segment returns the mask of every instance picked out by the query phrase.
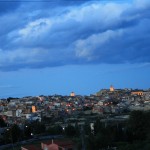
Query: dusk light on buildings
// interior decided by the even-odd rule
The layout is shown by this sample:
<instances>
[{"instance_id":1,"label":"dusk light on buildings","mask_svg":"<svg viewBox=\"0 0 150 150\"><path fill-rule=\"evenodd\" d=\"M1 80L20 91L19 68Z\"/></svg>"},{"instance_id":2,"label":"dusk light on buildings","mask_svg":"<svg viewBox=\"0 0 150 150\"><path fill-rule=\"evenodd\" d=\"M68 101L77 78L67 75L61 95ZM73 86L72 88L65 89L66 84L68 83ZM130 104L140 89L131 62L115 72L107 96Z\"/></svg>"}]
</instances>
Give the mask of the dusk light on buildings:
<instances>
[{"instance_id":1,"label":"dusk light on buildings","mask_svg":"<svg viewBox=\"0 0 150 150\"><path fill-rule=\"evenodd\" d=\"M25 150L136 150L150 150L150 82L149 78L150 74L150 0L0 0L0 104L0 150L14 150L18 149Z\"/></svg>"}]
</instances>

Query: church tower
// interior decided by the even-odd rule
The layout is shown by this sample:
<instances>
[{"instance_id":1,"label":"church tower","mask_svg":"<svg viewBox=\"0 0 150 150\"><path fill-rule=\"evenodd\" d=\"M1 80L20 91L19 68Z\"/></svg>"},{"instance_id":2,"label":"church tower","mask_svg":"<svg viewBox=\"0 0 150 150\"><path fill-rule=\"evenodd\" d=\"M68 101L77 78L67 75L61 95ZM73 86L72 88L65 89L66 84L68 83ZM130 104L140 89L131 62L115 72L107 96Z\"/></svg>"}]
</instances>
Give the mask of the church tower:
<instances>
[{"instance_id":1,"label":"church tower","mask_svg":"<svg viewBox=\"0 0 150 150\"><path fill-rule=\"evenodd\" d=\"M72 91L70 94L71 97L74 97L75 95L74 91L73 93Z\"/></svg>"},{"instance_id":2,"label":"church tower","mask_svg":"<svg viewBox=\"0 0 150 150\"><path fill-rule=\"evenodd\" d=\"M110 88L110 92L113 92L114 90L114 88L111 84Z\"/></svg>"}]
</instances>

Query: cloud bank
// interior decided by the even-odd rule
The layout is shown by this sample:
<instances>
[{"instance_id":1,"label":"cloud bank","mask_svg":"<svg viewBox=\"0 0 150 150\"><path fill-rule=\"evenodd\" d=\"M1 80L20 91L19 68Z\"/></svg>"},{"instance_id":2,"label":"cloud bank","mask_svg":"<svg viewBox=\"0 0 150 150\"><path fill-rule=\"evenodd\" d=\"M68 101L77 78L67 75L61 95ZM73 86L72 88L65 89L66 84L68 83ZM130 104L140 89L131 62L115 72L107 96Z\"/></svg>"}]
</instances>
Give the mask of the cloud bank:
<instances>
[{"instance_id":1,"label":"cloud bank","mask_svg":"<svg viewBox=\"0 0 150 150\"><path fill-rule=\"evenodd\" d=\"M136 63L150 63L150 12L149 14L150 6L150 0L136 0L128 2L118 3L118 1L104 1L106 2L98 1L76 1L72 0L68 2L67 0L51 1L34 1L30 2L24 1L6 2L0 3L0 26L0 71L8 71L26 68L39 68L60 66L64 65L81 64L98 64L103 63L107 64Z\"/></svg>"}]
</instances>

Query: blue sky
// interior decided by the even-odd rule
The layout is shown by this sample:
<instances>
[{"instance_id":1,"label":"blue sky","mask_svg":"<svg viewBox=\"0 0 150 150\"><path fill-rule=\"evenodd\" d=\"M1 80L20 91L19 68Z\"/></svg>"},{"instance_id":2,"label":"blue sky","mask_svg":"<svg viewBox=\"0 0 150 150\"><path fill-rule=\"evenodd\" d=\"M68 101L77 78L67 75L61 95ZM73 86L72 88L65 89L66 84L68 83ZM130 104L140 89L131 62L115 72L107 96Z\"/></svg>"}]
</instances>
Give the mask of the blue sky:
<instances>
[{"instance_id":1,"label":"blue sky","mask_svg":"<svg viewBox=\"0 0 150 150\"><path fill-rule=\"evenodd\" d=\"M0 97L16 97L44 95L60 94L65 95L69 95L73 90L76 94L87 95L92 94L103 88L108 88L112 83L115 88L141 88L145 89L149 88L150 82L149 78L150 72L150 0L104 0L45 0L26 0L6 1L0 0L0 85Z\"/></svg>"}]
</instances>

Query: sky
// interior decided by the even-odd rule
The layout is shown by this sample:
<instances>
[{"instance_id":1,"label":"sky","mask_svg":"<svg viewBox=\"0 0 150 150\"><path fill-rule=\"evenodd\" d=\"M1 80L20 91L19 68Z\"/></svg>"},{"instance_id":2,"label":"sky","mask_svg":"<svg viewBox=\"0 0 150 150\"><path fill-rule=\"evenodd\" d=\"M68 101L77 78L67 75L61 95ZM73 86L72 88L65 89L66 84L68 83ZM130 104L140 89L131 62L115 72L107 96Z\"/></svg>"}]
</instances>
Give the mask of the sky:
<instances>
[{"instance_id":1,"label":"sky","mask_svg":"<svg viewBox=\"0 0 150 150\"><path fill-rule=\"evenodd\" d=\"M149 78L150 72L150 0L0 0L0 98L32 96L61 94L62 95L69 95L72 91L79 95L88 95L96 93L101 89L108 89L112 84L116 89L121 88L146 89L150 88L150 82Z\"/></svg>"}]
</instances>

